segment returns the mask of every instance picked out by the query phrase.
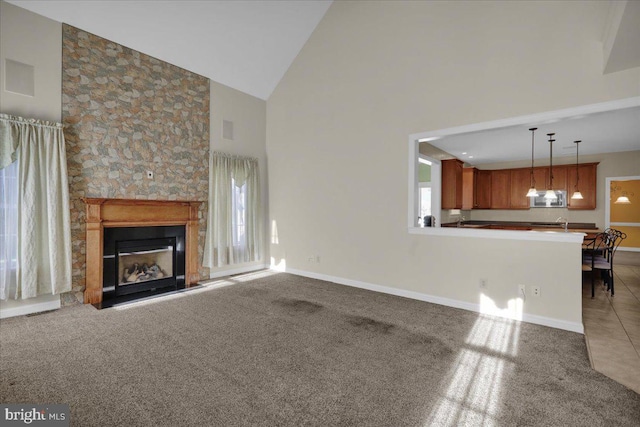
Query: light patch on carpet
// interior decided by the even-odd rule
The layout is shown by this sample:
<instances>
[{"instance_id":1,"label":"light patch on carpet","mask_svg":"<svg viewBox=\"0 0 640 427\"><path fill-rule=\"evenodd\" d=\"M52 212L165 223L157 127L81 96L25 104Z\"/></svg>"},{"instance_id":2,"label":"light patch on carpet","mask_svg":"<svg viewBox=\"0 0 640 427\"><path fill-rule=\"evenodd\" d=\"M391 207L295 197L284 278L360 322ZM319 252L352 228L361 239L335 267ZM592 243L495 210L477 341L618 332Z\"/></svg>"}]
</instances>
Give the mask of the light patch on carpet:
<instances>
[{"instance_id":1,"label":"light patch on carpet","mask_svg":"<svg viewBox=\"0 0 640 427\"><path fill-rule=\"evenodd\" d=\"M517 354L520 324L511 320L481 316L477 319L447 377L447 387L425 425L444 425L448 426L465 425L495 425L499 423L499 416L503 378L511 373L515 366L514 358Z\"/></svg>"}]
</instances>

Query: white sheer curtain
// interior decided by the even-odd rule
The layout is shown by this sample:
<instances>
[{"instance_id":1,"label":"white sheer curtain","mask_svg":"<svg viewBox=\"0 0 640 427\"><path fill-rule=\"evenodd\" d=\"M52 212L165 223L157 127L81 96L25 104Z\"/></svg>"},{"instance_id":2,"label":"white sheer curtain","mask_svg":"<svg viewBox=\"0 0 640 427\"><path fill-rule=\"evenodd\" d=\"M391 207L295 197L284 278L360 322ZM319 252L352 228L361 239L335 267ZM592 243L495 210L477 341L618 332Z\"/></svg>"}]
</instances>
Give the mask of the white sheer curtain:
<instances>
[{"instance_id":1,"label":"white sheer curtain","mask_svg":"<svg viewBox=\"0 0 640 427\"><path fill-rule=\"evenodd\" d=\"M259 172L257 159L234 156L214 151L210 166L210 181L207 229L203 265L212 268L228 265L260 260L262 248L262 224L260 200Z\"/></svg>"},{"instance_id":2,"label":"white sheer curtain","mask_svg":"<svg viewBox=\"0 0 640 427\"><path fill-rule=\"evenodd\" d=\"M71 290L71 246L69 200L64 137L61 124L0 114L0 169L4 171L3 191L0 203L7 202L8 209L0 209L0 225L6 228L14 224L15 233L2 233L0 257L0 299L24 299L47 294L57 294ZM16 178L16 183L12 186L10 177L12 173ZM17 202L13 197L17 190Z\"/></svg>"}]
</instances>

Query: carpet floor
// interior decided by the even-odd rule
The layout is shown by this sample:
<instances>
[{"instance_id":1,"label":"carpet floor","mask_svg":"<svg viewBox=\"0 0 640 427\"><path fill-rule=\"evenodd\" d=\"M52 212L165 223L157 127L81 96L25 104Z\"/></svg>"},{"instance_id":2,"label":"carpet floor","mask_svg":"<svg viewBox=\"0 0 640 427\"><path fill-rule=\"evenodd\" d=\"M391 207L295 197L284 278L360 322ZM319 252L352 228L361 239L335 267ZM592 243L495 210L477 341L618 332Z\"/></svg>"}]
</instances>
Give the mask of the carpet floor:
<instances>
[{"instance_id":1,"label":"carpet floor","mask_svg":"<svg viewBox=\"0 0 640 427\"><path fill-rule=\"evenodd\" d=\"M121 307L99 310L89 305L71 307L40 315L5 319L0 322L0 400L4 403L70 404L72 426L391 426L462 425L637 426L640 419L640 396L590 368L583 335L499 318L291 275L266 271L230 279L234 286L208 287Z\"/></svg>"}]
</instances>

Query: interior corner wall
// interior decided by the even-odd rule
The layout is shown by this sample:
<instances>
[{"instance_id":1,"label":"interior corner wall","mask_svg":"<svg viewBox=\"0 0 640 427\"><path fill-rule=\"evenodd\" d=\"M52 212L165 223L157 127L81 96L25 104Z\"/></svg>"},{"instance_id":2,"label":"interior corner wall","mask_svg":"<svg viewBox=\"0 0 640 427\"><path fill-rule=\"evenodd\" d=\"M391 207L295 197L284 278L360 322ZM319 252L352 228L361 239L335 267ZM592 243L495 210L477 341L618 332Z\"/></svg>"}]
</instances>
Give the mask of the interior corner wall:
<instances>
[{"instance_id":1,"label":"interior corner wall","mask_svg":"<svg viewBox=\"0 0 640 427\"><path fill-rule=\"evenodd\" d=\"M211 110L210 114L211 132L211 152L216 151L237 155L257 158L260 172L261 194L261 201L263 216L263 241L262 256L260 261L232 265L211 269L210 277L215 277L242 272L264 267L269 259L269 247L267 238L268 210L268 194L266 144L266 101L257 98L211 80L210 88L211 94ZM222 126L223 120L233 122L233 140L223 138Z\"/></svg>"},{"instance_id":2,"label":"interior corner wall","mask_svg":"<svg viewBox=\"0 0 640 427\"><path fill-rule=\"evenodd\" d=\"M61 89L60 85L61 73L61 24L57 22L32 13L0 0L0 113L57 122L61 122ZM6 71L5 65L7 59L34 66L34 97L8 92L5 87ZM0 301L0 318L53 309L60 306L60 295L44 295L24 300L14 300Z\"/></svg>"},{"instance_id":3,"label":"interior corner wall","mask_svg":"<svg viewBox=\"0 0 640 427\"><path fill-rule=\"evenodd\" d=\"M407 225L408 135L416 133L626 98L640 95L640 68L603 75L601 38L608 5L604 2L382 2L334 2L267 102L267 153L269 161L270 220L277 226L278 242L271 245L271 258L290 269L421 293L474 304L483 299L478 286L479 278L489 279L485 296L503 308L518 296L517 284L542 285L542 296L523 305L524 314L581 324L581 292L558 293L553 290L580 286L580 248L553 242L501 241L478 238L444 237L408 234ZM549 269L529 268L552 263Z\"/></svg>"},{"instance_id":4,"label":"interior corner wall","mask_svg":"<svg viewBox=\"0 0 640 427\"><path fill-rule=\"evenodd\" d=\"M85 283L85 210L84 197L202 201L199 211L199 258L202 259L206 227L209 169L210 94L209 79L63 23L62 69L63 117L67 147L67 157L70 189L73 278L73 291L82 291ZM209 270L203 267L198 271L201 278L209 277ZM147 171L152 172L154 178L148 178Z\"/></svg>"}]
</instances>

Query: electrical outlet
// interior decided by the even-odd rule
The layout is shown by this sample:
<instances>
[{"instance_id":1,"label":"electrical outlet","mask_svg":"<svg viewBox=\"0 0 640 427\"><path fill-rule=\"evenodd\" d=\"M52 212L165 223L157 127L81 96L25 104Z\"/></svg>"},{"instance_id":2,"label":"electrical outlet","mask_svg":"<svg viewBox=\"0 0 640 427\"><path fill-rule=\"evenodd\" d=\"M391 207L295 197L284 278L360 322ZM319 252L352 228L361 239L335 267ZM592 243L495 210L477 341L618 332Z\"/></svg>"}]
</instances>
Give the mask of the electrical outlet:
<instances>
[{"instance_id":1,"label":"electrical outlet","mask_svg":"<svg viewBox=\"0 0 640 427\"><path fill-rule=\"evenodd\" d=\"M488 280L486 279L480 279L479 282L479 287L482 289L486 289L488 285Z\"/></svg>"},{"instance_id":2,"label":"electrical outlet","mask_svg":"<svg viewBox=\"0 0 640 427\"><path fill-rule=\"evenodd\" d=\"M519 292L518 296L520 296L524 298L526 295L526 286L523 284L519 284L518 287Z\"/></svg>"},{"instance_id":3,"label":"electrical outlet","mask_svg":"<svg viewBox=\"0 0 640 427\"><path fill-rule=\"evenodd\" d=\"M533 295L537 297L540 297L541 295L541 290L540 286L535 286L531 289L533 289Z\"/></svg>"}]
</instances>

